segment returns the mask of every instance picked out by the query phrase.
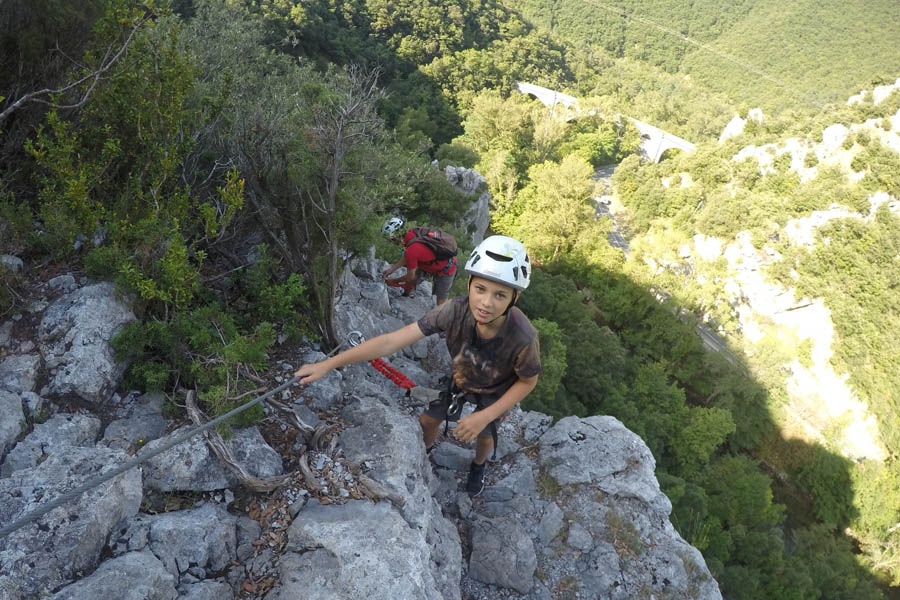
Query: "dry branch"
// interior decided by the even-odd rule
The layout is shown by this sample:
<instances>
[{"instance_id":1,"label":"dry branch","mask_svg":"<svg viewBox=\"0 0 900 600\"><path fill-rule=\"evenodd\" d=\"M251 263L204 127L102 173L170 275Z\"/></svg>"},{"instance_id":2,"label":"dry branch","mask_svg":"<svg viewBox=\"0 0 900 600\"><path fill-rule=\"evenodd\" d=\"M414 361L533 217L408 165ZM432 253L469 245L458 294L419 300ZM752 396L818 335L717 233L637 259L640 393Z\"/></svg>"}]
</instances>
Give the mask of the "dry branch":
<instances>
[{"instance_id":1,"label":"dry branch","mask_svg":"<svg viewBox=\"0 0 900 600\"><path fill-rule=\"evenodd\" d=\"M42 103L57 108L73 109L83 106L87 101L103 74L107 72L121 57L132 41L136 33L152 17L151 13L147 13L133 25L131 30L121 46L113 54L113 47L108 48L101 63L100 67L77 80L57 89L46 88L27 93L14 101L0 113L0 124L13 112L29 101ZM90 80L90 85L77 102L66 105L62 105L43 100L41 96L52 96L61 94L75 88Z\"/></svg>"},{"instance_id":2,"label":"dry branch","mask_svg":"<svg viewBox=\"0 0 900 600\"><path fill-rule=\"evenodd\" d=\"M255 492L270 492L282 486L290 481L290 475L284 475L266 478L260 478L250 473L237 459L232 451L217 432L213 430L208 430L203 433L207 443L219 459L227 465L238 478L242 485ZM206 421L206 417L196 404L193 391L189 391L186 398L186 406L188 414L195 425L201 425Z\"/></svg>"},{"instance_id":3,"label":"dry branch","mask_svg":"<svg viewBox=\"0 0 900 600\"><path fill-rule=\"evenodd\" d=\"M395 491L387 486L378 482L363 473L358 476L358 483L360 490L364 492L366 496L374 500L387 499L393 503L396 507L403 507L405 504L405 499Z\"/></svg>"}]
</instances>

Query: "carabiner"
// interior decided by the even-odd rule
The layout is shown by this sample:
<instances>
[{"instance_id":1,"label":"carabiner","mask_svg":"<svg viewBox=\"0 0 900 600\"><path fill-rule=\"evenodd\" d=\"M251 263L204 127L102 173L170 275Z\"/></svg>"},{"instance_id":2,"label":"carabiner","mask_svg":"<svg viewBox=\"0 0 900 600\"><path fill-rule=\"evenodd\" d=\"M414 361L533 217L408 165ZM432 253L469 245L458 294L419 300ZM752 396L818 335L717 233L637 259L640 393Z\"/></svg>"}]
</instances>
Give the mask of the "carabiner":
<instances>
[{"instance_id":1,"label":"carabiner","mask_svg":"<svg viewBox=\"0 0 900 600\"><path fill-rule=\"evenodd\" d=\"M352 348L364 342L365 338L361 331L357 330L353 330L348 333L348 342Z\"/></svg>"}]
</instances>

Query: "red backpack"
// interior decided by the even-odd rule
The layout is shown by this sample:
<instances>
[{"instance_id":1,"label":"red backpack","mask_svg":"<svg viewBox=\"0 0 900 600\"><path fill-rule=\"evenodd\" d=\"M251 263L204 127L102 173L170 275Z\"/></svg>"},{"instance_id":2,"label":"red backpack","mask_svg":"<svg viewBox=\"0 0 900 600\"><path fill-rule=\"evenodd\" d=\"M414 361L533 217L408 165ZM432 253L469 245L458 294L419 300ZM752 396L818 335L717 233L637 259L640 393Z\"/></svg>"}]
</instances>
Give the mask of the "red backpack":
<instances>
[{"instance_id":1,"label":"red backpack","mask_svg":"<svg viewBox=\"0 0 900 600\"><path fill-rule=\"evenodd\" d=\"M427 227L415 227L411 229L414 235L406 244L407 247L414 243L421 243L428 247L435 255L435 261L446 260L456 256L458 250L455 238L450 234L441 230Z\"/></svg>"}]
</instances>

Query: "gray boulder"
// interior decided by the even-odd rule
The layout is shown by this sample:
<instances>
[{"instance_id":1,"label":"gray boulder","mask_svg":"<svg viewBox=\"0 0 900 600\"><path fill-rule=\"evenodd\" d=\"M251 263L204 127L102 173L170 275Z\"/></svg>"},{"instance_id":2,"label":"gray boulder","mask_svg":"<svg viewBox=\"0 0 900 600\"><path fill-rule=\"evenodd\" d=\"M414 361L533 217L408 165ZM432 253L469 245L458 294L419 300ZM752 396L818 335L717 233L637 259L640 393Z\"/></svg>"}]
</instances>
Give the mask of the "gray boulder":
<instances>
[{"instance_id":1,"label":"gray boulder","mask_svg":"<svg viewBox=\"0 0 900 600\"><path fill-rule=\"evenodd\" d=\"M104 402L118 384L127 365L115 361L109 341L123 325L135 320L134 314L126 304L115 297L113 283L104 282L82 288L56 301L46 310L40 323L38 333L47 367L50 371L49 394L60 396L74 394L91 403Z\"/></svg>"},{"instance_id":2,"label":"gray boulder","mask_svg":"<svg viewBox=\"0 0 900 600\"><path fill-rule=\"evenodd\" d=\"M0 390L0 462L1 464L7 450L12 447L20 434L24 431L25 425L25 415L23 409L22 397L18 394Z\"/></svg>"},{"instance_id":3,"label":"gray boulder","mask_svg":"<svg viewBox=\"0 0 900 600\"><path fill-rule=\"evenodd\" d=\"M467 473L474 458L474 450L469 448L464 448L451 443L439 443L432 453L432 460L439 466L449 469Z\"/></svg>"},{"instance_id":4,"label":"gray boulder","mask_svg":"<svg viewBox=\"0 0 900 600\"><path fill-rule=\"evenodd\" d=\"M433 576L421 531L411 527L388 502L352 501L342 505L323 505L311 501L300 513L289 529L288 555L279 561L282 585L274 600L292 600L296 598L366 598L370 600L408 598L439 600L460 596L445 596L439 589Z\"/></svg>"},{"instance_id":5,"label":"gray boulder","mask_svg":"<svg viewBox=\"0 0 900 600\"><path fill-rule=\"evenodd\" d=\"M659 513L667 515L671 512L671 503L661 491L655 476L655 460L643 440L629 430L619 421L611 417L595 416L582 419L575 417L566 417L557 422L540 440L540 461L547 473L561 485L590 483L605 493L619 497L637 498Z\"/></svg>"},{"instance_id":6,"label":"gray boulder","mask_svg":"<svg viewBox=\"0 0 900 600\"><path fill-rule=\"evenodd\" d=\"M188 570L197 568L212 572L220 572L235 559L236 541L236 518L228 513L220 506L212 504L205 504L197 508L172 512L153 516L150 520L149 537L150 550L161 560L167 571L177 578Z\"/></svg>"},{"instance_id":7,"label":"gray boulder","mask_svg":"<svg viewBox=\"0 0 900 600\"><path fill-rule=\"evenodd\" d=\"M227 466L211 451L202 433L144 462L144 483L148 488L160 491L210 491L231 487L239 482ZM283 471L280 455L266 443L256 426L234 431L233 436L226 442L242 465L253 475L264 478L280 475ZM167 443L171 438L182 434L187 428L183 427L162 438L150 442L138 454L148 452Z\"/></svg>"},{"instance_id":8,"label":"gray boulder","mask_svg":"<svg viewBox=\"0 0 900 600\"><path fill-rule=\"evenodd\" d=\"M491 196L486 187L486 181L484 177L473 169L448 165L445 169L445 175L447 179L454 187L470 196L478 195L476 199L463 215L458 224L470 237L473 246L481 242L490 223L489 205Z\"/></svg>"},{"instance_id":9,"label":"gray boulder","mask_svg":"<svg viewBox=\"0 0 900 600\"><path fill-rule=\"evenodd\" d=\"M564 515L561 509L553 502L548 502L540 519L538 530L538 541L543 546L548 546L562 530L564 525Z\"/></svg>"},{"instance_id":10,"label":"gray boulder","mask_svg":"<svg viewBox=\"0 0 900 600\"><path fill-rule=\"evenodd\" d=\"M52 290L57 290L65 293L69 293L77 289L77 283L74 277L70 274L64 274L50 279L47 283L47 287Z\"/></svg>"},{"instance_id":11,"label":"gray boulder","mask_svg":"<svg viewBox=\"0 0 900 600\"><path fill-rule=\"evenodd\" d=\"M137 513L142 497L139 469L131 469L69 501L0 540L0 590L14 584L23 598L31 598L50 592L77 579L80 573L92 570L97 566L108 536L119 522ZM104 448L69 447L63 452L51 454L38 466L13 472L10 477L0 480L0 522L9 523L40 507L48 501L80 485L88 479L108 471L129 459L124 453Z\"/></svg>"},{"instance_id":12,"label":"gray boulder","mask_svg":"<svg viewBox=\"0 0 900 600\"><path fill-rule=\"evenodd\" d=\"M472 552L469 563L469 576L481 582L515 590L521 593L527 593L532 589L537 560L533 543L528 533L518 521L509 517L500 517L493 519L480 519L473 525L472 540Z\"/></svg>"},{"instance_id":13,"label":"gray boulder","mask_svg":"<svg viewBox=\"0 0 900 600\"><path fill-rule=\"evenodd\" d=\"M100 429L100 420L92 416L81 414L67 414L59 413L44 423L35 425L33 431L29 434L11 450L0 468L0 477L7 477L15 471L32 467L38 464L49 454L64 452L71 446L93 446Z\"/></svg>"},{"instance_id":14,"label":"gray boulder","mask_svg":"<svg viewBox=\"0 0 900 600\"><path fill-rule=\"evenodd\" d=\"M174 586L175 578L167 572L160 561L150 552L133 552L104 562L89 576L62 589L52 596L51 600L174 600L179 596ZM230 598L230 588L229 595L223 595L218 598Z\"/></svg>"},{"instance_id":15,"label":"gray boulder","mask_svg":"<svg viewBox=\"0 0 900 600\"><path fill-rule=\"evenodd\" d=\"M105 429L102 442L106 446L123 450L129 450L146 444L164 435L166 427L165 419L162 414L164 399L161 393L143 394L138 400L130 404L126 411L128 416L110 422Z\"/></svg>"},{"instance_id":16,"label":"gray boulder","mask_svg":"<svg viewBox=\"0 0 900 600\"><path fill-rule=\"evenodd\" d=\"M0 257L0 267L13 273L21 273L24 269L24 262L19 258L15 256L6 254L2 254Z\"/></svg>"},{"instance_id":17,"label":"gray boulder","mask_svg":"<svg viewBox=\"0 0 900 600\"><path fill-rule=\"evenodd\" d=\"M38 369L40 365L40 357L33 354L25 354L23 355L13 355L6 358L0 363L0 389L11 393L34 392Z\"/></svg>"},{"instance_id":18,"label":"gray boulder","mask_svg":"<svg viewBox=\"0 0 900 600\"><path fill-rule=\"evenodd\" d=\"M343 376L339 370L332 370L327 375L316 381L302 387L300 393L305 404L316 410L328 410L340 402L342 395L341 384ZM312 351L302 355L301 360L303 364L318 362L327 358L324 353Z\"/></svg>"}]
</instances>

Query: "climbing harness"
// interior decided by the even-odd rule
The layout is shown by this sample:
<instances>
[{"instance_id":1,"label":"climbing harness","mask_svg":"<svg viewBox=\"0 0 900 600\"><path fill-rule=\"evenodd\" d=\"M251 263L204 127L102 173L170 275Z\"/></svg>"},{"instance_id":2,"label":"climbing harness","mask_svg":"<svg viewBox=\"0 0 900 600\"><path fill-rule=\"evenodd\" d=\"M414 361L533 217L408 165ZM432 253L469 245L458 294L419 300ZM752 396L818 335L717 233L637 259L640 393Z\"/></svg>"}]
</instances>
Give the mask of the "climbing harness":
<instances>
[{"instance_id":1,"label":"climbing harness","mask_svg":"<svg viewBox=\"0 0 900 600\"><path fill-rule=\"evenodd\" d=\"M417 385L402 373L391 366L381 358L377 358L368 362L381 373L398 386L406 390L413 388ZM365 341L363 334L357 330L353 330L348 335L348 343L354 347Z\"/></svg>"},{"instance_id":2,"label":"climbing harness","mask_svg":"<svg viewBox=\"0 0 900 600\"><path fill-rule=\"evenodd\" d=\"M460 390L451 378L446 393L450 400L444 422L444 435L448 436L449 424L452 421L457 422L462 414L463 408L466 402L470 402L476 406L476 411L484 408L479 400L481 395ZM489 422L488 426L493 442L493 452L490 460L492 462L496 461L497 453L498 441L497 420Z\"/></svg>"}]
</instances>

